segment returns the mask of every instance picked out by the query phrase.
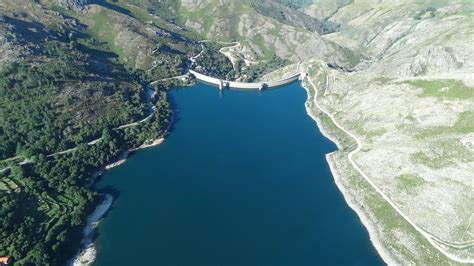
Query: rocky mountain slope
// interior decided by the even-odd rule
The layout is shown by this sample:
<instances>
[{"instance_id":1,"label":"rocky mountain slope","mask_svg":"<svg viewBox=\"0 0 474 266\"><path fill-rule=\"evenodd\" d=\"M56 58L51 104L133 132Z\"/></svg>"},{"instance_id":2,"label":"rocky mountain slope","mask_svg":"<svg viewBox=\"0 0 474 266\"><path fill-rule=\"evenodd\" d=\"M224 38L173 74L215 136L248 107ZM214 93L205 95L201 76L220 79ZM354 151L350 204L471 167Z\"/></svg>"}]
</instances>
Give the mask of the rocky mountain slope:
<instances>
[{"instance_id":1,"label":"rocky mountain slope","mask_svg":"<svg viewBox=\"0 0 474 266\"><path fill-rule=\"evenodd\" d=\"M370 222L366 222L373 236L382 242L379 249L387 259L399 263L438 264L474 261L474 231L473 224L474 204L474 147L472 141L473 129L474 91L473 67L474 41L473 4L469 1L436 1L425 3L410 1L355 1L349 5L340 7L330 18L341 25L341 31L324 37L363 54L364 59L351 73L327 67L325 63L310 63L311 78L320 85L317 101L334 116L338 122L360 139L362 150L353 156L354 162L393 203L409 219L431 237L427 237L417 231L376 193L372 196L367 192L371 189L348 161L346 153L354 148L346 145L347 149L331 155L330 159L336 166L341 185L359 210ZM331 134L344 138L344 134L333 128L330 123L322 122Z\"/></svg>"},{"instance_id":2,"label":"rocky mountain slope","mask_svg":"<svg viewBox=\"0 0 474 266\"><path fill-rule=\"evenodd\" d=\"M226 0L222 1L210 0L182 0L180 6L179 13L183 24L208 39L227 41L232 40L241 42L240 52L244 54L251 61L267 59L273 55L296 62L312 56L343 65L351 64L345 55L345 50L335 43L329 40L324 40L321 35L337 29L337 24L324 22L291 8L276 1L240 1Z\"/></svg>"}]
</instances>

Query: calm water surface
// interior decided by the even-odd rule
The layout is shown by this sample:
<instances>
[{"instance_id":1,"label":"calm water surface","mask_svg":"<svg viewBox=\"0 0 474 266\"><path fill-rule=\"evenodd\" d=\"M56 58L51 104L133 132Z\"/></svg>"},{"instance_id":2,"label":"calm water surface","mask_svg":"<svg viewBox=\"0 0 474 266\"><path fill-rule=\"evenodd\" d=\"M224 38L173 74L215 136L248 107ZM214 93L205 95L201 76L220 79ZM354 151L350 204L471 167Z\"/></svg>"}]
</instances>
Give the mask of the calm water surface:
<instances>
[{"instance_id":1,"label":"calm water surface","mask_svg":"<svg viewBox=\"0 0 474 266\"><path fill-rule=\"evenodd\" d=\"M237 265L379 265L383 263L370 243L368 234L356 215L347 205L335 184L325 160L325 154L335 150L335 146L320 133L315 123L307 116L304 106L306 93L297 82L280 89L262 92L226 91L222 94L215 88L202 84L186 89L172 91L171 97L176 109L176 119L172 133L161 146L141 151L130 158L124 165L107 172L98 184L98 189L113 188L118 194L112 208L100 224L97 239L98 256L94 266L117 265Z\"/></svg>"}]
</instances>

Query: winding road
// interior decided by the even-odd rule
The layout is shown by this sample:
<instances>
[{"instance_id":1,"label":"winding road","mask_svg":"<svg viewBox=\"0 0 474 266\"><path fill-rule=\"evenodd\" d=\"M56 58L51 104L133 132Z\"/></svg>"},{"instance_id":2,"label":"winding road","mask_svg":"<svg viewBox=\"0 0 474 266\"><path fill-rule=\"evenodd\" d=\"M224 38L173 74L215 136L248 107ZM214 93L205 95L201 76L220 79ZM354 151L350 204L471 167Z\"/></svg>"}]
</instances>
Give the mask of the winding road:
<instances>
[{"instance_id":1,"label":"winding road","mask_svg":"<svg viewBox=\"0 0 474 266\"><path fill-rule=\"evenodd\" d=\"M474 259L466 259L450 253L445 250L441 245L457 249L462 249L474 246L474 241L469 241L461 243L453 243L440 239L431 233L417 225L413 220L404 213L368 176L357 164L353 159L354 155L360 152L362 148L362 142L358 137L346 129L338 123L333 114L324 109L318 102L315 96L314 101L315 106L323 113L328 116L337 128L352 138L356 142L357 146L353 151L349 152L347 158L351 165L387 203L432 245L434 248L447 257L452 260L461 263L474 263ZM153 114L155 109L150 102L150 97L147 97L147 102L150 106L150 114L142 120L117 127L117 129L122 129L139 125L140 124L149 120ZM223 51L226 49L235 48L241 44L238 42L227 43L217 42L223 44L233 44L233 46L221 48L219 51L231 60L230 61L234 64L234 60L228 51ZM52 157L56 155L66 154L75 151L77 147L47 155L47 157ZM309 75L306 78L313 88L315 92L317 96L317 88ZM204 51L204 45L201 45L203 49L199 54L191 58L192 65L200 55L201 56ZM335 81L333 77L328 74L326 87L329 88L330 84L330 81ZM102 139L98 138L87 143L89 145L94 145ZM22 165L32 163L28 158L19 164ZM166 79L182 78L187 75L180 75L182 76L172 77ZM0 172L5 171L11 167L0 169ZM200 43L209 42L209 40L205 40ZM147 92L148 94L150 89L147 85Z\"/></svg>"},{"instance_id":2,"label":"winding road","mask_svg":"<svg viewBox=\"0 0 474 266\"><path fill-rule=\"evenodd\" d=\"M201 44L202 50L199 54L191 58L191 61L194 63L196 59L200 57L205 50L205 46L201 43L213 42L224 45L232 45L230 46L226 46L219 49L219 52L228 58L235 68L236 60L228 50L231 49L241 46L241 43L237 41L233 42L223 42L208 40L203 40L199 42ZM250 65L251 61L244 59L246 65Z\"/></svg>"},{"instance_id":3,"label":"winding road","mask_svg":"<svg viewBox=\"0 0 474 266\"><path fill-rule=\"evenodd\" d=\"M136 126L149 120L152 116L156 108L151 104L151 88L150 86L162 81L170 80L175 79L182 79L188 76L188 70L186 73L182 75L162 79L151 82L149 86L146 86L147 92L147 104L149 105L150 113L148 116L138 121L122 125L115 129L123 129ZM47 155L48 158L52 157L56 155L61 155L70 153L75 151L79 147L76 147L61 151ZM202 51L196 56L189 58L193 65L197 58L201 56L205 50L203 43L207 42L211 42L211 40L205 40L201 41L200 40ZM26 165L34 162L30 159L26 159L18 164L19 165ZM86 144L88 145L94 145L99 142L102 138L98 138L91 141ZM0 170L0 174L4 172L11 168L8 166ZM216 42L222 44L230 44L241 45L237 42L230 43ZM228 47L224 47L219 50L226 56L228 56L221 50Z\"/></svg>"},{"instance_id":4,"label":"winding road","mask_svg":"<svg viewBox=\"0 0 474 266\"><path fill-rule=\"evenodd\" d=\"M241 45L240 42L239 42L228 43L230 44L234 44L233 46L221 47L223 48L219 49L219 52L228 58L232 64L233 67L235 67L236 61L232 56L230 51L229 50L229 49L233 49L240 46Z\"/></svg>"},{"instance_id":5,"label":"winding road","mask_svg":"<svg viewBox=\"0 0 474 266\"><path fill-rule=\"evenodd\" d=\"M152 90L150 86L146 86L146 98L147 104L149 108L150 114L146 117L138 121L120 126L114 129L123 129L140 125L140 124L145 122L149 120L153 115L155 110L155 106L151 103L151 98ZM78 149L78 145L76 147L50 154L45 157L49 158L54 157L54 156L67 154L73 152ZM25 165L33 163L33 160L29 159L25 159L25 160L17 164L20 165ZM98 143L102 138L98 138L91 141L87 142L87 145L94 145ZM2 169L0 169L0 173L2 173L6 171L12 167L9 166ZM178 78L176 77L171 77L173 78L169 78L167 79Z\"/></svg>"},{"instance_id":6,"label":"winding road","mask_svg":"<svg viewBox=\"0 0 474 266\"><path fill-rule=\"evenodd\" d=\"M357 148L348 154L348 159L353 167L372 187L385 201L417 231L436 249L450 259L457 262L464 263L474 263L474 259L470 259L460 258L459 256L449 253L440 246L440 244L450 247L460 249L467 248L474 245L472 241L461 243L451 243L442 240L420 227L410 218L404 213L399 208L360 168L352 157L362 149L362 143L359 138L339 124L331 113L321 107L315 97L314 102L315 106L323 113L329 117L336 127L348 135L357 142ZM307 78L314 90L317 96L317 88L308 74ZM333 80L329 75L326 80Z\"/></svg>"}]
</instances>

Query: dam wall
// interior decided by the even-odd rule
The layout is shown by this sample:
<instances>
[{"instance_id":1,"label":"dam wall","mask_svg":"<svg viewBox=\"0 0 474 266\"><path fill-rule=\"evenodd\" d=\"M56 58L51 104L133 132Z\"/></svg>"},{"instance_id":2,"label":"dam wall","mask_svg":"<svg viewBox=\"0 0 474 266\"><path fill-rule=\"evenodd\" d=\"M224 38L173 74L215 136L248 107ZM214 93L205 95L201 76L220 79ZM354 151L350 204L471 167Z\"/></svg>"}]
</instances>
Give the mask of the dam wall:
<instances>
[{"instance_id":1,"label":"dam wall","mask_svg":"<svg viewBox=\"0 0 474 266\"><path fill-rule=\"evenodd\" d=\"M301 73L296 73L292 75L283 79L276 81L272 81L266 82L267 86L270 88L272 88L282 86L290 83L294 81L299 79L303 74Z\"/></svg>"},{"instance_id":2,"label":"dam wall","mask_svg":"<svg viewBox=\"0 0 474 266\"><path fill-rule=\"evenodd\" d=\"M260 90L265 89L269 89L281 86L283 86L292 82L299 79L302 73L296 73L286 78L277 81L273 81L254 83L250 83L231 81L223 80L205 75L200 73L193 70L188 70L197 80L217 86L221 89L226 87L236 89Z\"/></svg>"}]
</instances>

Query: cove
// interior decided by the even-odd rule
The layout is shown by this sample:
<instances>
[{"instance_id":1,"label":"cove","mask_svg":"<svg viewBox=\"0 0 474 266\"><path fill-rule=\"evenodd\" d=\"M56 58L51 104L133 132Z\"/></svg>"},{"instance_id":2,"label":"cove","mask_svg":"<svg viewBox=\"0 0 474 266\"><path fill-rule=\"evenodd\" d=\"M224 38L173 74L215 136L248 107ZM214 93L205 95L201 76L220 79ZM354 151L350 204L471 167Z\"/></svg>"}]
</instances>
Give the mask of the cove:
<instances>
[{"instance_id":1,"label":"cove","mask_svg":"<svg viewBox=\"0 0 474 266\"><path fill-rule=\"evenodd\" d=\"M94 266L117 265L236 265L383 265L382 261L370 242L368 233L354 212L349 208L335 184L324 155L335 150L335 145L320 133L315 122L307 115L304 105L307 93L296 82L278 89L260 92L227 90L221 93L216 88L199 83L189 88L172 90L169 95L175 110L175 120L171 133L162 145L137 152L124 164L107 172L97 184L97 190L113 189L117 195L112 207L97 229L97 256Z\"/></svg>"}]
</instances>

